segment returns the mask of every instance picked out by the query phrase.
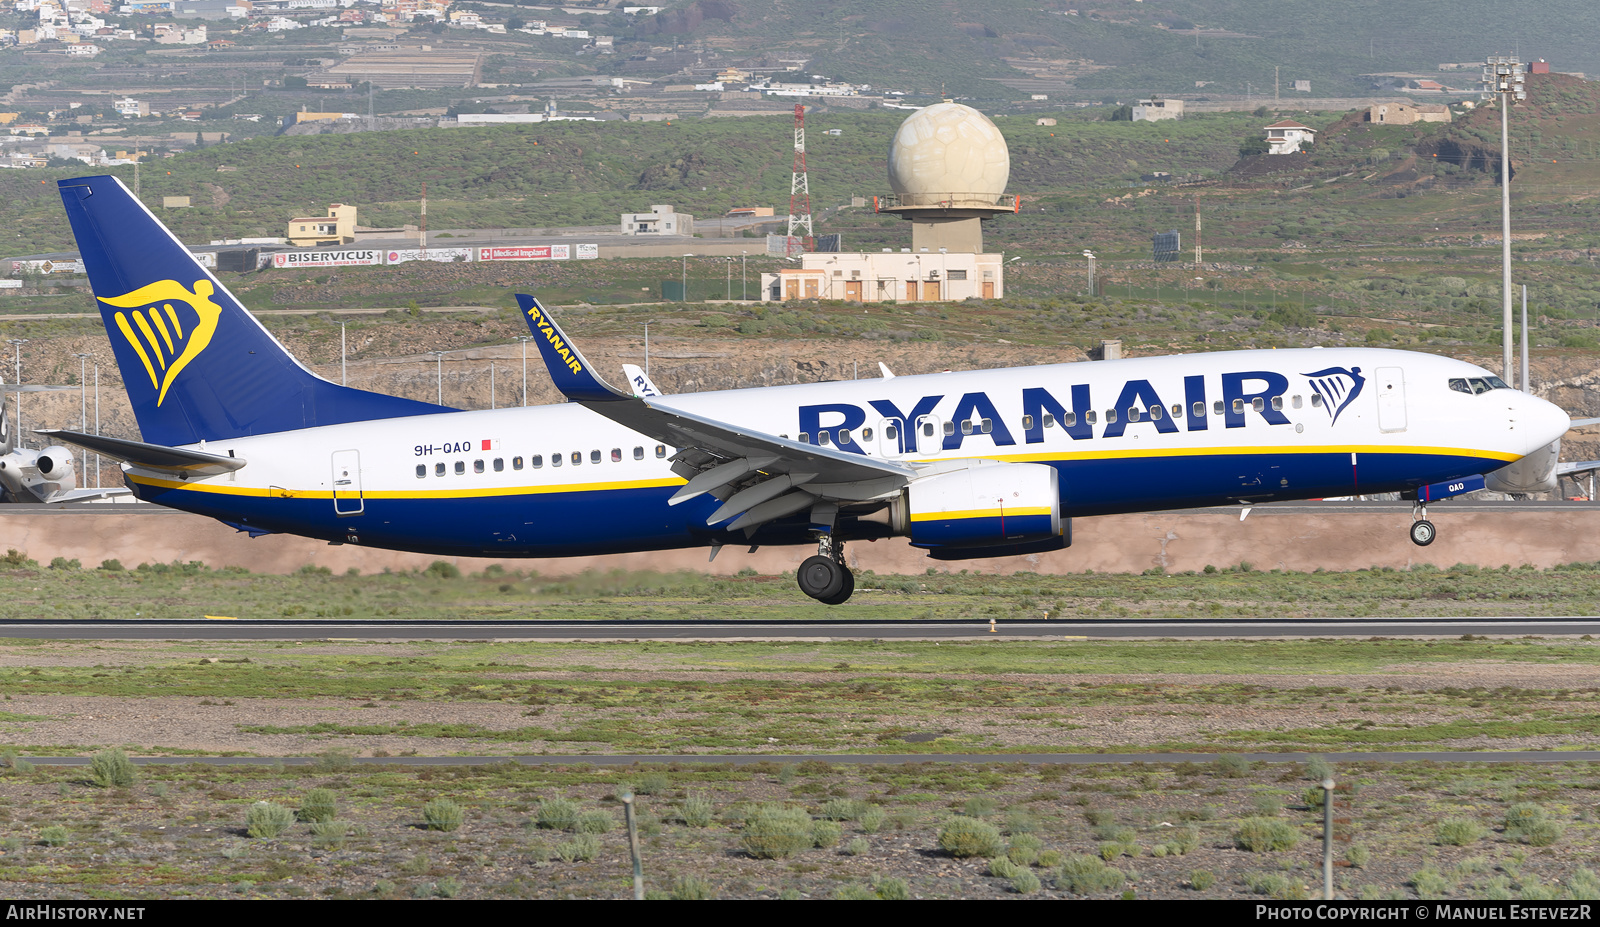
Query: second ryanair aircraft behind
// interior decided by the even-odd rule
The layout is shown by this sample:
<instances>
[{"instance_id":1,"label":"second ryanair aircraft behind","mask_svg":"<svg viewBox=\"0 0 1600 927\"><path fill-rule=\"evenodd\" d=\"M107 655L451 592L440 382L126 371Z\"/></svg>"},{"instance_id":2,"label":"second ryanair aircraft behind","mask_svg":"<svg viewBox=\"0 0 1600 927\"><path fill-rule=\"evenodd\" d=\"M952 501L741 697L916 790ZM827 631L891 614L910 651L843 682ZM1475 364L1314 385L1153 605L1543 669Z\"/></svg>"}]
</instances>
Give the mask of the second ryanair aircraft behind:
<instances>
[{"instance_id":1,"label":"second ryanair aircraft behind","mask_svg":"<svg viewBox=\"0 0 1600 927\"><path fill-rule=\"evenodd\" d=\"M1033 553L1067 548L1072 516L1399 491L1420 501L1411 539L1432 542L1425 502L1484 486L1484 477L1552 446L1568 428L1567 414L1470 364L1425 354L1363 349L1252 351L1043 366L747 389L663 397L640 375L624 393L605 383L536 299L516 297L566 405L465 412L331 384L302 367L129 191L112 176L61 180L61 193L144 439L136 442L58 430L55 437L121 459L129 488L144 500L212 517L253 534L284 532L344 543L449 555L543 557L737 544L817 544L797 576L805 594L833 605L847 600L855 583L842 558L845 541L903 536L941 561Z\"/></svg>"}]
</instances>

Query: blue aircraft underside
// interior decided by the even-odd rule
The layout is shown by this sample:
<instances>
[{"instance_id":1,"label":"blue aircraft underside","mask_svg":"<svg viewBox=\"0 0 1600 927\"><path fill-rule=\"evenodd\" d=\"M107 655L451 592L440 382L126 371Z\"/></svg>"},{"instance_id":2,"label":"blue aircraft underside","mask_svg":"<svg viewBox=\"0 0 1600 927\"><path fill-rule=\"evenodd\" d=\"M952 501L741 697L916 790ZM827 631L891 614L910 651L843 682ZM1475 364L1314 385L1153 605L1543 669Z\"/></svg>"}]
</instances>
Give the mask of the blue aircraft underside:
<instances>
[{"instance_id":1,"label":"blue aircraft underside","mask_svg":"<svg viewBox=\"0 0 1600 927\"><path fill-rule=\"evenodd\" d=\"M412 550L441 555L552 557L705 546L713 543L803 544L809 537L806 517L797 516L766 525L752 538L706 526L705 520L720 503L707 495L674 507L666 504L675 487L595 490L459 498L364 498L362 514L339 516L330 498L289 499L231 495L129 483L142 499L215 518L243 529L300 534L332 541L355 540L363 546ZM1230 504L1242 501L1263 502L1409 490L1425 484L1486 472L1504 465L1502 460L1439 454L1361 452L1353 473L1349 452L1318 454L1180 456L1059 461L1063 517L1085 516ZM852 536L848 522L840 525L842 537L882 536L875 524Z\"/></svg>"}]
</instances>

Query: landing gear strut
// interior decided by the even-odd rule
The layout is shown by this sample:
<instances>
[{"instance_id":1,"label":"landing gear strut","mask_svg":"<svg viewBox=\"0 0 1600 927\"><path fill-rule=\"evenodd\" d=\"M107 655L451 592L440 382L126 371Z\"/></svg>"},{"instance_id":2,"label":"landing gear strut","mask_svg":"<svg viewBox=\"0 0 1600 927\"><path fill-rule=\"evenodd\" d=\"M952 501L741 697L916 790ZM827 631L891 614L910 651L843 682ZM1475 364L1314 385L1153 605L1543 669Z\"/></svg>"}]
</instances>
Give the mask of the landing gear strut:
<instances>
[{"instance_id":1,"label":"landing gear strut","mask_svg":"<svg viewBox=\"0 0 1600 927\"><path fill-rule=\"evenodd\" d=\"M1419 503L1414 506L1414 520L1409 530L1410 539L1415 545L1424 547L1429 545L1435 540L1437 533L1434 524L1427 519L1426 503Z\"/></svg>"},{"instance_id":2,"label":"landing gear strut","mask_svg":"<svg viewBox=\"0 0 1600 927\"><path fill-rule=\"evenodd\" d=\"M806 559L801 565L797 573L799 588L808 596L825 604L834 605L841 604L848 600L854 591L855 581L853 573L843 562L843 542L835 540L832 535L822 535L819 539L818 554Z\"/></svg>"}]
</instances>

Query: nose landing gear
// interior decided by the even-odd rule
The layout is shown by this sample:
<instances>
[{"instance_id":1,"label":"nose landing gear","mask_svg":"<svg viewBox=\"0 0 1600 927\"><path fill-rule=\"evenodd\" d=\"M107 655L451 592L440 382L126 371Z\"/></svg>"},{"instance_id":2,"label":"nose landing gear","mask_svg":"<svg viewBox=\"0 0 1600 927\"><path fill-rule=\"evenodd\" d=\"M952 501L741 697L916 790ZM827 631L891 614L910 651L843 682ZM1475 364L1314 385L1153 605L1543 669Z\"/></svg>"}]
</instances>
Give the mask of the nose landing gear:
<instances>
[{"instance_id":1,"label":"nose landing gear","mask_svg":"<svg viewBox=\"0 0 1600 927\"><path fill-rule=\"evenodd\" d=\"M853 594L855 583L853 572L843 562L843 542L835 540L832 535L821 535L818 544L818 554L805 560L797 572L798 586L806 595L825 604L836 605L844 603Z\"/></svg>"},{"instance_id":2,"label":"nose landing gear","mask_svg":"<svg viewBox=\"0 0 1600 927\"><path fill-rule=\"evenodd\" d=\"M1427 519L1426 503L1419 503L1414 506L1413 516L1414 520L1409 530L1409 537L1415 545L1423 547L1430 545L1435 539L1437 533L1434 524Z\"/></svg>"}]
</instances>

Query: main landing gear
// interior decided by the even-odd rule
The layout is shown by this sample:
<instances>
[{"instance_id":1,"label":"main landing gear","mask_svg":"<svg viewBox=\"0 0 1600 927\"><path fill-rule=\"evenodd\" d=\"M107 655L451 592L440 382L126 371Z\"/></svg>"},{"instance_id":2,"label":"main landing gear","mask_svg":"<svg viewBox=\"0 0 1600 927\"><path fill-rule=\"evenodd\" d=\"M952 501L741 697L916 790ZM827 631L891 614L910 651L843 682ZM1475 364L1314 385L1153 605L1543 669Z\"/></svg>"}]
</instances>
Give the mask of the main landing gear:
<instances>
[{"instance_id":1,"label":"main landing gear","mask_svg":"<svg viewBox=\"0 0 1600 927\"><path fill-rule=\"evenodd\" d=\"M831 535L824 535L819 538L818 554L806 559L801 565L797 573L799 587L807 596L829 605L838 605L848 600L854 591L855 581L853 573L843 562L844 548L843 542L835 540Z\"/></svg>"},{"instance_id":2,"label":"main landing gear","mask_svg":"<svg viewBox=\"0 0 1600 927\"><path fill-rule=\"evenodd\" d=\"M1416 503L1413 513L1414 520L1409 530L1410 539L1415 545L1423 547L1430 545L1435 539L1437 534L1434 524L1427 519L1426 503Z\"/></svg>"}]
</instances>

